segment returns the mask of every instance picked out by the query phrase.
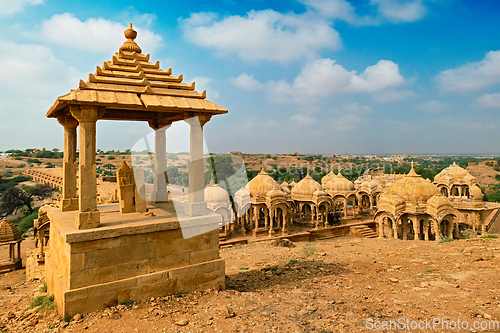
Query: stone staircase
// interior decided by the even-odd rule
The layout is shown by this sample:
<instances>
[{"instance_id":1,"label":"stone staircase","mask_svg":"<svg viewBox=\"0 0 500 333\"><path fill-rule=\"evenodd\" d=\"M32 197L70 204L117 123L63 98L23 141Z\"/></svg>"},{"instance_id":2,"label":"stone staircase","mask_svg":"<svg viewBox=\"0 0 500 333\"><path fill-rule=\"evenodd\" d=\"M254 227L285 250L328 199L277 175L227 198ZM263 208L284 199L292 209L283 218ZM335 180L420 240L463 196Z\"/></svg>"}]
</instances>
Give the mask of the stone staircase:
<instances>
[{"instance_id":1,"label":"stone staircase","mask_svg":"<svg viewBox=\"0 0 500 333\"><path fill-rule=\"evenodd\" d=\"M355 236L361 238L377 238L378 236L376 232L372 229L365 225L356 225L358 226L354 226L350 227L350 233Z\"/></svg>"},{"instance_id":2,"label":"stone staircase","mask_svg":"<svg viewBox=\"0 0 500 333\"><path fill-rule=\"evenodd\" d=\"M500 208L496 208L490 213L485 222L486 224L486 231L489 232L494 223L500 215Z\"/></svg>"}]
</instances>

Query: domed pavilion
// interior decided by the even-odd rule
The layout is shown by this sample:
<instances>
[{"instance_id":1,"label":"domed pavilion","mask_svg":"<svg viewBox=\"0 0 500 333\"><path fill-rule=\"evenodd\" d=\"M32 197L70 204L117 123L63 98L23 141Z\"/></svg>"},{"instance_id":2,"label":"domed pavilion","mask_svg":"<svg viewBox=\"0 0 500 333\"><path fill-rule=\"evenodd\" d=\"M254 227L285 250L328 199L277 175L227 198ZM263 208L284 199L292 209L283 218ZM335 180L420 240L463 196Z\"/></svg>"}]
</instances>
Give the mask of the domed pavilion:
<instances>
[{"instance_id":1,"label":"domed pavilion","mask_svg":"<svg viewBox=\"0 0 500 333\"><path fill-rule=\"evenodd\" d=\"M441 194L437 186L419 176L414 170L412 161L411 171L406 175L392 184L380 197L374 219L378 223L379 237L400 238L406 240L410 237L416 240L425 239L423 240L439 239L443 236L447 238L453 238L453 233L455 229L455 225L454 221L456 217L453 207L449 199Z\"/></svg>"},{"instance_id":2,"label":"domed pavilion","mask_svg":"<svg viewBox=\"0 0 500 333\"><path fill-rule=\"evenodd\" d=\"M441 171L434 179L434 183L438 188L442 194L448 198L457 212L457 223L462 229L468 227L472 228L473 232L480 230L485 233L488 227L486 223L487 214L485 210L486 206L483 200L483 195L478 180L465 169L454 163Z\"/></svg>"},{"instance_id":3,"label":"domed pavilion","mask_svg":"<svg viewBox=\"0 0 500 333\"><path fill-rule=\"evenodd\" d=\"M355 215L355 208L357 201L355 190L354 183L349 180L343 176L339 170L339 173L333 177L324 184L325 191L332 200L333 209L337 212L343 212L344 218L347 218L348 214L348 206L351 210L351 215L354 219ZM348 205L349 201L352 204Z\"/></svg>"},{"instance_id":4,"label":"domed pavilion","mask_svg":"<svg viewBox=\"0 0 500 333\"><path fill-rule=\"evenodd\" d=\"M318 229L321 224L327 225L327 213L331 210L332 204L332 200L324 191L323 187L310 176L308 171L307 175L295 185L291 191L291 197L295 204L296 209L295 213L298 213L300 221L302 224L308 215L310 218L309 225Z\"/></svg>"},{"instance_id":5,"label":"domed pavilion","mask_svg":"<svg viewBox=\"0 0 500 333\"><path fill-rule=\"evenodd\" d=\"M207 208L215 213L220 215L223 218L219 224L222 229L224 239L227 238L231 232L231 223L234 219L233 217L232 206L228 192L217 184L212 179L210 183L205 187L204 192L205 201L207 204Z\"/></svg>"},{"instance_id":6,"label":"domed pavilion","mask_svg":"<svg viewBox=\"0 0 500 333\"><path fill-rule=\"evenodd\" d=\"M0 246L9 246L9 259L0 259L0 271L6 270L17 269L22 268L22 264L20 244L22 241L21 235L17 227L7 220L7 218L3 218L3 219L0 223Z\"/></svg>"},{"instance_id":7,"label":"domed pavilion","mask_svg":"<svg viewBox=\"0 0 500 333\"><path fill-rule=\"evenodd\" d=\"M288 232L288 222L290 217L288 213L290 209L289 202L289 195L281 190L280 186L273 178L268 175L263 165L261 172L248 183L245 187L250 194L250 200L251 206L248 214L251 229L253 226L253 235L256 236L261 232L267 232L271 237L277 230L281 230L283 235ZM242 229L245 234L245 225ZM246 217L243 221L246 222Z\"/></svg>"}]
</instances>

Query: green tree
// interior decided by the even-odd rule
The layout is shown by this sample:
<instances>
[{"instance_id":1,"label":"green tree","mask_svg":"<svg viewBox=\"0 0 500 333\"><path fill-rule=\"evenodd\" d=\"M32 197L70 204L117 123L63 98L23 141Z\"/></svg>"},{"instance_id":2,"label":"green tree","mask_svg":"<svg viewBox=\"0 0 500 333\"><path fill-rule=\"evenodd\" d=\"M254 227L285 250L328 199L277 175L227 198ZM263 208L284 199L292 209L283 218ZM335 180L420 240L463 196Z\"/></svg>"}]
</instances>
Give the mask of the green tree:
<instances>
[{"instance_id":1,"label":"green tree","mask_svg":"<svg viewBox=\"0 0 500 333\"><path fill-rule=\"evenodd\" d=\"M5 192L1 198L2 200L0 204L0 216L4 217L10 215L15 212L19 209L23 207L27 208L31 215L34 211L33 202L35 199L40 200L44 199L50 196L55 190L55 189L45 184L38 184L34 186L24 186L21 188L14 186L11 187L7 190Z\"/></svg>"}]
</instances>

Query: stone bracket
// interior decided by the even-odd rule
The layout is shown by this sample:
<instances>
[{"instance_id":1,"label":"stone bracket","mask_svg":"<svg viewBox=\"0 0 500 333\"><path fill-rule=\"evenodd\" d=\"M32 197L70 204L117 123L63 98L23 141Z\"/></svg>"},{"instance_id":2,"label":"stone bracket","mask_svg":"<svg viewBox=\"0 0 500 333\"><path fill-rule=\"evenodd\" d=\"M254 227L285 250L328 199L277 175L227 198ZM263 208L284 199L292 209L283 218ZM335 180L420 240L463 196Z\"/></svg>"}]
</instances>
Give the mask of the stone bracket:
<instances>
[{"instance_id":1,"label":"stone bracket","mask_svg":"<svg viewBox=\"0 0 500 333\"><path fill-rule=\"evenodd\" d=\"M62 199L59 201L59 205L61 209L62 212L70 211L74 211L79 209L79 205L78 198L68 198L66 199Z\"/></svg>"},{"instance_id":2,"label":"stone bracket","mask_svg":"<svg viewBox=\"0 0 500 333\"><path fill-rule=\"evenodd\" d=\"M99 211L95 211L85 212L78 211L76 215L76 228L80 230L84 229L88 229L95 228L100 226L100 213Z\"/></svg>"}]
</instances>

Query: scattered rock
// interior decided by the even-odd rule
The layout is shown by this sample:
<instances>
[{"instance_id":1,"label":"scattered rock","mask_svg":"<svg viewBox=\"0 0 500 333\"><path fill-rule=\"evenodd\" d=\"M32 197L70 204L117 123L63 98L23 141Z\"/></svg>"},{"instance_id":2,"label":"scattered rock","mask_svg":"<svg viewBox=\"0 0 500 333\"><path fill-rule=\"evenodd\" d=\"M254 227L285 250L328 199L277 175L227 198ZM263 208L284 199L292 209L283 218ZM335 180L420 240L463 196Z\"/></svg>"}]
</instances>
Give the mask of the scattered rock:
<instances>
[{"instance_id":1,"label":"scattered rock","mask_svg":"<svg viewBox=\"0 0 500 333\"><path fill-rule=\"evenodd\" d=\"M394 283L400 282L399 281L399 279L393 277L389 277L389 280Z\"/></svg>"},{"instance_id":2,"label":"scattered rock","mask_svg":"<svg viewBox=\"0 0 500 333\"><path fill-rule=\"evenodd\" d=\"M290 248L295 247L295 243L286 238L283 239L277 239L270 242L270 245L275 246L279 246L286 247Z\"/></svg>"},{"instance_id":3,"label":"scattered rock","mask_svg":"<svg viewBox=\"0 0 500 333\"><path fill-rule=\"evenodd\" d=\"M175 323L175 325L180 326L184 326L188 325L189 321L189 320L185 318L180 318L182 319L178 319Z\"/></svg>"},{"instance_id":4,"label":"scattered rock","mask_svg":"<svg viewBox=\"0 0 500 333\"><path fill-rule=\"evenodd\" d=\"M78 322L79 321L82 319L82 315L81 314L78 314L74 315L70 321Z\"/></svg>"},{"instance_id":5,"label":"scattered rock","mask_svg":"<svg viewBox=\"0 0 500 333\"><path fill-rule=\"evenodd\" d=\"M121 318L123 316L119 313L117 312L115 312L110 315L110 319L112 319L117 320Z\"/></svg>"}]
</instances>

